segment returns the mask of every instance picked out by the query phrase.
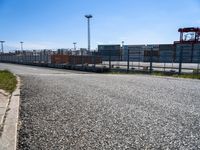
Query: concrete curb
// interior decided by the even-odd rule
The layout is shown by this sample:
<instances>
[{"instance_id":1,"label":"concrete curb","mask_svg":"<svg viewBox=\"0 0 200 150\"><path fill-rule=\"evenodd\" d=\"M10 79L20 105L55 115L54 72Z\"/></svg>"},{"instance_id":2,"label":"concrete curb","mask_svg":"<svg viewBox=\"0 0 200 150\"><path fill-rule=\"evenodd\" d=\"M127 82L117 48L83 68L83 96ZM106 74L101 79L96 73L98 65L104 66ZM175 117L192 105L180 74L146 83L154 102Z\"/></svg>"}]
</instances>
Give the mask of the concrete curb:
<instances>
[{"instance_id":1,"label":"concrete curb","mask_svg":"<svg viewBox=\"0 0 200 150\"><path fill-rule=\"evenodd\" d=\"M17 81L18 81L16 90L13 92L10 98L9 104L7 108L5 121L4 123L3 130L2 134L0 138L0 150L16 150L17 148L17 134L18 122L19 112L20 94L20 79L17 75Z\"/></svg>"},{"instance_id":2,"label":"concrete curb","mask_svg":"<svg viewBox=\"0 0 200 150\"><path fill-rule=\"evenodd\" d=\"M7 103L3 106L5 107L0 108L3 109L3 114L4 115L0 116L1 117L0 120L0 137L2 135L3 127L5 120L6 116L5 118L7 110L10 100L11 96L11 94L10 94L5 91L1 89L0 90L0 94L4 96L5 96L6 100L7 98Z\"/></svg>"},{"instance_id":3,"label":"concrete curb","mask_svg":"<svg viewBox=\"0 0 200 150\"><path fill-rule=\"evenodd\" d=\"M7 92L1 89L0 88L0 93L4 95L4 96L8 96L11 95Z\"/></svg>"}]
</instances>

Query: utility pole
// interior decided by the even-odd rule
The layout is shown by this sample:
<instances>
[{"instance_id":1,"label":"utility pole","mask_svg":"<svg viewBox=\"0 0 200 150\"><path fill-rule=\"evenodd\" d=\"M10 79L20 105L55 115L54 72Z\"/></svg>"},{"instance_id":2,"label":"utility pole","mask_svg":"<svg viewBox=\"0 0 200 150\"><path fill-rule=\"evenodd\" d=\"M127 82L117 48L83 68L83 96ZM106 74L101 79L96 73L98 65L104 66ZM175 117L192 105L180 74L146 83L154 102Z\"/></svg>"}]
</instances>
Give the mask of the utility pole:
<instances>
[{"instance_id":1,"label":"utility pole","mask_svg":"<svg viewBox=\"0 0 200 150\"><path fill-rule=\"evenodd\" d=\"M20 43L21 45L21 51L23 51L23 43L25 43L21 41Z\"/></svg>"},{"instance_id":2,"label":"utility pole","mask_svg":"<svg viewBox=\"0 0 200 150\"><path fill-rule=\"evenodd\" d=\"M87 17L88 27L88 50L90 53L90 47L91 49L90 42L90 19L94 16L90 15L85 15L86 19Z\"/></svg>"},{"instance_id":3,"label":"utility pole","mask_svg":"<svg viewBox=\"0 0 200 150\"><path fill-rule=\"evenodd\" d=\"M4 53L4 50L3 43L5 43L5 41L0 41L1 45L1 53Z\"/></svg>"}]
</instances>

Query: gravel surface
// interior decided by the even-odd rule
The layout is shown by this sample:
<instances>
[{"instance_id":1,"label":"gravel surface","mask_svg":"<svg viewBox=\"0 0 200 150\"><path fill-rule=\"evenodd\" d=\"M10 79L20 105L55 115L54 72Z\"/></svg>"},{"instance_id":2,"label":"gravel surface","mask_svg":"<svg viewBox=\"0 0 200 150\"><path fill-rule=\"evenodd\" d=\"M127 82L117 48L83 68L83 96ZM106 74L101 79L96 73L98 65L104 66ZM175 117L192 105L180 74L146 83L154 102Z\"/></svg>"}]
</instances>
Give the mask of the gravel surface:
<instances>
[{"instance_id":1,"label":"gravel surface","mask_svg":"<svg viewBox=\"0 0 200 150\"><path fill-rule=\"evenodd\" d=\"M22 66L18 65L4 65L0 64L0 68L6 67L20 75L22 80L21 101L21 107L20 114L21 124L19 132L19 140L18 149L46 149L50 150L69 149L86 149L88 150L101 149L192 149L190 150L200 149L200 81L196 80L171 78L140 75L106 75L75 72L61 70Z\"/></svg>"}]
</instances>

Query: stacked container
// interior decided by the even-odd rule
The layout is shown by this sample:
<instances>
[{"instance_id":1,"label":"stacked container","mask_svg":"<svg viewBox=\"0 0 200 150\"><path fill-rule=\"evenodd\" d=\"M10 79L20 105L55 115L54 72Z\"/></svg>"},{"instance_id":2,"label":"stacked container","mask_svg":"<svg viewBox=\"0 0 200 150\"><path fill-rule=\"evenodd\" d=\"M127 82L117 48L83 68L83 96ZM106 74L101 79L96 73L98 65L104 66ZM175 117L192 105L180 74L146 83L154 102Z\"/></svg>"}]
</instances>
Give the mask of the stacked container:
<instances>
[{"instance_id":1,"label":"stacked container","mask_svg":"<svg viewBox=\"0 0 200 150\"><path fill-rule=\"evenodd\" d=\"M123 61L127 61L128 59L128 50L129 52L129 61L131 61L138 62L143 61L144 57L144 55L145 45L126 45L122 48L123 52L122 50Z\"/></svg>"},{"instance_id":2,"label":"stacked container","mask_svg":"<svg viewBox=\"0 0 200 150\"><path fill-rule=\"evenodd\" d=\"M175 61L178 62L182 61L184 63L191 63L193 58L192 49L192 44L176 44L176 51L175 56L176 54L175 59ZM182 58L181 55L181 49L182 51ZM183 60L180 60L181 59Z\"/></svg>"},{"instance_id":3,"label":"stacked container","mask_svg":"<svg viewBox=\"0 0 200 150\"><path fill-rule=\"evenodd\" d=\"M161 62L163 62L168 63L173 62L174 58L174 45L172 44L160 44L159 47L160 61Z\"/></svg>"}]
</instances>

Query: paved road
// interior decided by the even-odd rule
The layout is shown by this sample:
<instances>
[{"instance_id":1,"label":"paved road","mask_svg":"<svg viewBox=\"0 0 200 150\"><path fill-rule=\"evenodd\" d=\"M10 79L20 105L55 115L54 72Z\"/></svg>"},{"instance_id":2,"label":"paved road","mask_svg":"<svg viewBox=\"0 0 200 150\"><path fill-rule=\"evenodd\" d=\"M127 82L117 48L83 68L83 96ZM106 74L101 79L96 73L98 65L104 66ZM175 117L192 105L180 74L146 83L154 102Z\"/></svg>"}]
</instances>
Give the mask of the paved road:
<instances>
[{"instance_id":1,"label":"paved road","mask_svg":"<svg viewBox=\"0 0 200 150\"><path fill-rule=\"evenodd\" d=\"M22 82L20 119L21 117L21 127L19 131L19 149L51 149L53 150L64 149L136 149L200 149L200 81L196 80L168 78L140 75L107 75L84 73L72 71L57 70L51 69L13 65L0 64L0 68L7 68L20 75Z\"/></svg>"}]
</instances>

